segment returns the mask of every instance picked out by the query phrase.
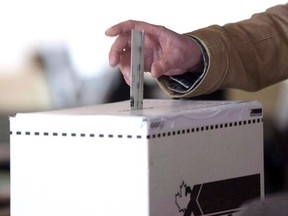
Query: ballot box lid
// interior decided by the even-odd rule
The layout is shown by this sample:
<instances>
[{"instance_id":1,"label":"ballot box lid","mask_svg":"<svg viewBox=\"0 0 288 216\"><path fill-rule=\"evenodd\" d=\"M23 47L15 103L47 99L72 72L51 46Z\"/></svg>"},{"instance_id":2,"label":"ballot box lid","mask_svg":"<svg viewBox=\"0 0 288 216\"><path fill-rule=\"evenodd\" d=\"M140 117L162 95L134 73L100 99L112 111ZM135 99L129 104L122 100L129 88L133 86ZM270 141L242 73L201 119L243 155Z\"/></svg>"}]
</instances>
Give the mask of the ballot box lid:
<instances>
[{"instance_id":1,"label":"ballot box lid","mask_svg":"<svg viewBox=\"0 0 288 216\"><path fill-rule=\"evenodd\" d=\"M63 125L72 127L76 125L87 125L100 126L107 129L123 127L127 129L130 127L134 129L137 128L143 129L144 122L150 130L157 128L165 129L165 127L185 127L188 125L203 125L208 123L240 120L252 118L258 118L262 116L262 107L260 103L256 101L229 101L225 100L221 101L178 100L170 99L156 100L158 99L145 99L143 103L143 109L139 110L130 110L129 105L130 101L124 101L111 103L65 109L39 112L23 113L18 113L9 119L11 127L29 127L29 125L39 126L46 124L52 124L56 127L63 127Z\"/></svg>"}]
</instances>

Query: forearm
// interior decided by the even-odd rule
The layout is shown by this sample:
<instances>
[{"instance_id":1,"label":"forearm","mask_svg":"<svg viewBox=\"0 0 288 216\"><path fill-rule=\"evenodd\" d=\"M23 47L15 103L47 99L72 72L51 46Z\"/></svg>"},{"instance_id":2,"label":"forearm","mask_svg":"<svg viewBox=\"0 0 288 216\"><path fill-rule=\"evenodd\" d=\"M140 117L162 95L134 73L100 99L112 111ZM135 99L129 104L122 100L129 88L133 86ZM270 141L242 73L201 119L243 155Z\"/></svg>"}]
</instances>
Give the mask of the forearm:
<instances>
[{"instance_id":1,"label":"forearm","mask_svg":"<svg viewBox=\"0 0 288 216\"><path fill-rule=\"evenodd\" d=\"M283 6L278 6L268 9L266 12L253 15L250 19L235 23L228 24L222 27L215 25L188 33L188 35L195 37L199 40L204 47L208 55L209 63L204 77L197 86L187 93L183 94L177 94L167 91L173 97L187 97L210 93L218 89L229 88L235 88L250 91L255 91L288 78L288 5ZM166 78L160 78L159 80L164 90L168 84Z\"/></svg>"}]
</instances>

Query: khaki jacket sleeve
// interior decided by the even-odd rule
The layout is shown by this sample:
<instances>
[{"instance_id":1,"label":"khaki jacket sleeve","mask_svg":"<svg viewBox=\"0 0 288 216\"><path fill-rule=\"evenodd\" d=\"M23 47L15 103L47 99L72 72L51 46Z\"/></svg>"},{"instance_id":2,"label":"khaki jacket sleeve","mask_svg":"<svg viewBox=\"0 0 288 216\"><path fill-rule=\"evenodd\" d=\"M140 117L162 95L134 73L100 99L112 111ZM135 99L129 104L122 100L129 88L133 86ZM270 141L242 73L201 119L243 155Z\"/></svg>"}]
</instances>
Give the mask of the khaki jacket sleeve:
<instances>
[{"instance_id":1,"label":"khaki jacket sleeve","mask_svg":"<svg viewBox=\"0 0 288 216\"><path fill-rule=\"evenodd\" d=\"M264 12L255 14L249 19L234 23L227 24L223 26L214 25L188 33L187 34L198 39L204 47L208 55L209 63L205 76L195 88L184 94L178 94L168 89L169 81L168 77L161 76L158 80L160 86L166 93L172 97L190 97L203 94L207 94L219 89L230 88L235 88L250 91L256 91L286 79L288 78L288 4L284 5L278 5L268 9Z\"/></svg>"}]
</instances>

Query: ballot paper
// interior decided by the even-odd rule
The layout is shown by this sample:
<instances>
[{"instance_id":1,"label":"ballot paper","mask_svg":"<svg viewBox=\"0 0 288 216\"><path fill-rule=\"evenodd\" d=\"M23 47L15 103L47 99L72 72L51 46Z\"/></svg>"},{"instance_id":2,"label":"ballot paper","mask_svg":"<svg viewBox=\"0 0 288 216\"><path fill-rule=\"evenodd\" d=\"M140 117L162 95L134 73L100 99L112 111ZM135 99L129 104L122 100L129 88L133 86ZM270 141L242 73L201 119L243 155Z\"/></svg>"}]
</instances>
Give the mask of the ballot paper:
<instances>
[{"instance_id":1,"label":"ballot paper","mask_svg":"<svg viewBox=\"0 0 288 216\"><path fill-rule=\"evenodd\" d=\"M138 110L143 108L143 97L144 75L144 46L143 48L144 40L144 31L140 31L133 29L131 32L131 61L130 82L131 82L130 89L130 106L131 110Z\"/></svg>"}]
</instances>

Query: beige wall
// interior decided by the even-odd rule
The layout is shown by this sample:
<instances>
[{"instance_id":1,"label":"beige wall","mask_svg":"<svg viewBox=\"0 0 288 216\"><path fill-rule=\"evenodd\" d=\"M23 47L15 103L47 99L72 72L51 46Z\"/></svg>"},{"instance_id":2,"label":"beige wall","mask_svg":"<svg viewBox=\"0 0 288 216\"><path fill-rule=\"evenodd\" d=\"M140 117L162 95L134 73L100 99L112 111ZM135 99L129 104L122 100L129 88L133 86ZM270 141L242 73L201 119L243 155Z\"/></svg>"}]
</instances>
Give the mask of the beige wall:
<instances>
[{"instance_id":1,"label":"beige wall","mask_svg":"<svg viewBox=\"0 0 288 216\"><path fill-rule=\"evenodd\" d=\"M226 99L237 100L258 100L263 106L264 117L267 119L271 119L273 122L277 113L276 113L279 108L278 106L282 106L279 100L281 100L280 96L279 96L281 91L282 91L284 86L284 82L281 82L281 83L271 86L259 91L255 92L248 92L240 90L236 90L234 89L228 90L228 98Z\"/></svg>"}]
</instances>

